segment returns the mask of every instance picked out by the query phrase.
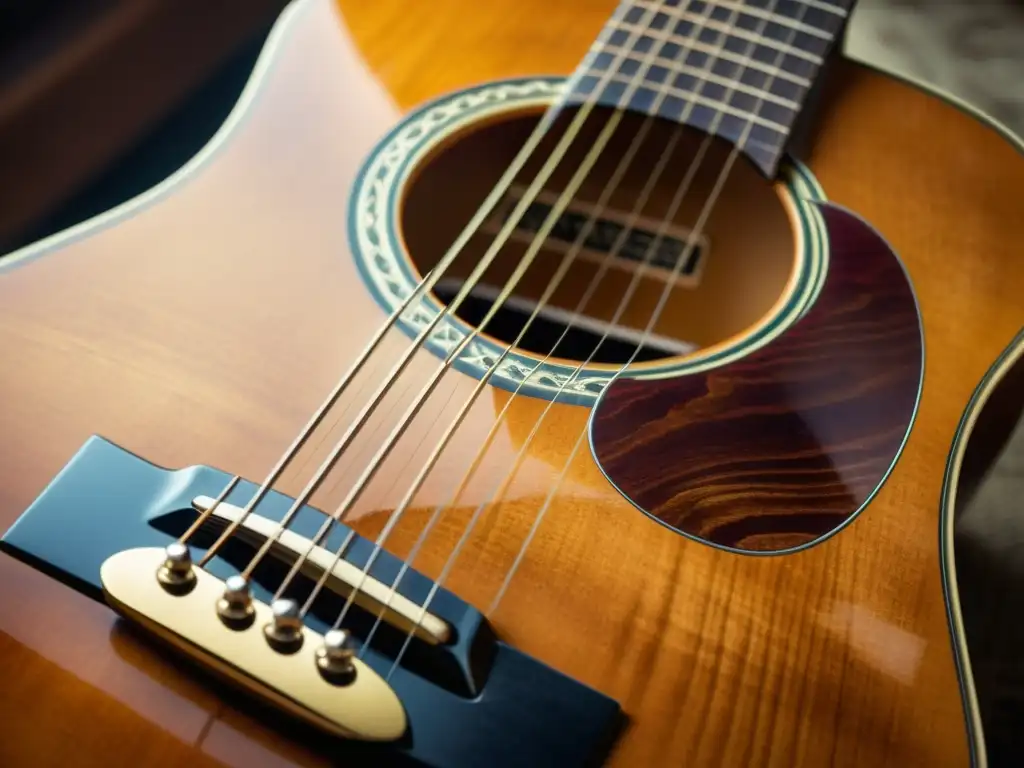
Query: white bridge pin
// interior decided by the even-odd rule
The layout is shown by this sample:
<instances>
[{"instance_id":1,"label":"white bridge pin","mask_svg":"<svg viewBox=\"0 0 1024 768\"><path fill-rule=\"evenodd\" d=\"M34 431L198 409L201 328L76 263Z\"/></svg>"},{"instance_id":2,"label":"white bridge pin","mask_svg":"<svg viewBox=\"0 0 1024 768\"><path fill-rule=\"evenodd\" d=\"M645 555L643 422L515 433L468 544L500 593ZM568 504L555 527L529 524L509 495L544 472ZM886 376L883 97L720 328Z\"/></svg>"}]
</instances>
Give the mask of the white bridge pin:
<instances>
[{"instance_id":1,"label":"white bridge pin","mask_svg":"<svg viewBox=\"0 0 1024 768\"><path fill-rule=\"evenodd\" d=\"M355 645L348 631L341 629L333 629L324 634L323 643L317 650L315 654L317 667L324 679L333 684L340 685L347 685L355 679L355 666L352 661L355 654Z\"/></svg>"},{"instance_id":2,"label":"white bridge pin","mask_svg":"<svg viewBox=\"0 0 1024 768\"><path fill-rule=\"evenodd\" d=\"M268 642L278 652L289 654L296 652L301 647L303 639L303 624L298 605L293 599L276 599L271 605L273 620L264 627L264 632Z\"/></svg>"},{"instance_id":3,"label":"white bridge pin","mask_svg":"<svg viewBox=\"0 0 1024 768\"><path fill-rule=\"evenodd\" d=\"M243 576L236 574L226 580L223 596L217 603L216 609L218 614L225 625L234 630L240 630L248 628L254 622L255 614L252 603L251 589L248 582Z\"/></svg>"},{"instance_id":4,"label":"white bridge pin","mask_svg":"<svg viewBox=\"0 0 1024 768\"><path fill-rule=\"evenodd\" d=\"M170 594L181 595L188 593L195 583L195 576L190 552L187 546L179 541L174 541L165 548L165 558L157 573L157 580Z\"/></svg>"}]
</instances>

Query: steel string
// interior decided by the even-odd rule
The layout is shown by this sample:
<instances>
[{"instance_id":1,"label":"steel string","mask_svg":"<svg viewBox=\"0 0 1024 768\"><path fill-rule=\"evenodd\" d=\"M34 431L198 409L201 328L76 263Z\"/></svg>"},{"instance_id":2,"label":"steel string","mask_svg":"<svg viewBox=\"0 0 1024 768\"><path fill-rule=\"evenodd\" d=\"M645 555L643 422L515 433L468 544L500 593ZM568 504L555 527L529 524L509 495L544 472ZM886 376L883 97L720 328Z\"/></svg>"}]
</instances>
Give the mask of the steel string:
<instances>
[{"instance_id":1,"label":"steel string","mask_svg":"<svg viewBox=\"0 0 1024 768\"><path fill-rule=\"evenodd\" d=\"M594 213L576 238L560 266L566 270L558 272L537 304L519 335L506 350L502 357L517 346L571 264L643 143L655 120L654 113L670 92L666 90L660 92L640 128L593 208ZM647 180L624 226L603 258L601 264L575 308L568 324L539 365L543 365L552 355L589 302L620 250L628 234L638 221L682 134L676 131L656 164L654 173ZM500 358L480 380L460 414L433 452L427 466L420 473L392 514L377 540L356 587L351 593L333 627L338 629L351 607L355 596L361 589L389 534L397 524L476 398L500 363ZM528 380L527 375L518 385L497 416L480 449L456 488L456 492L448 503L442 502L436 506L401 567L363 645L364 650L368 646L393 598L399 584L446 507L453 503L475 471L497 433L511 404ZM644 263L634 274L631 289L627 291L609 325L614 327L629 303L647 264L646 257ZM578 365L561 389L568 385L600 346L600 342L588 359ZM536 431L553 403L552 399L534 426ZM653 47L646 68L640 74L641 79L656 58ZM348 540L339 549L333 564L337 563L347 546ZM683 181L682 188L687 189L692 180L692 173ZM316 586L322 587L329 573L325 572ZM308 610L316 593L315 589L303 610ZM695 172L700 163L699 158L690 168Z\"/></svg>"},{"instance_id":2,"label":"steel string","mask_svg":"<svg viewBox=\"0 0 1024 768\"><path fill-rule=\"evenodd\" d=\"M513 183L516 177L525 166L550 128L560 108L559 103L548 108L502 176L452 245L435 266L393 312L378 330L272 469L237 518L231 522L198 562L199 567L204 566L245 521L311 436L344 391L401 316L416 300L425 296L443 275ZM215 512L217 507L229 493L227 488L199 517L178 542L186 544L191 537ZM459 305L465 296L461 295L444 309L426 329L414 340L413 349L420 347L439 320ZM585 101L574 125L578 130L595 102ZM508 235L504 230L495 237ZM533 202L524 196L524 203ZM623 11L624 3L615 13ZM573 83L578 75L568 81ZM522 209L514 214L521 215Z\"/></svg>"},{"instance_id":3,"label":"steel string","mask_svg":"<svg viewBox=\"0 0 1024 768\"><path fill-rule=\"evenodd\" d=\"M475 472L490 446L515 398L529 379L528 375L522 380L502 407L484 440L480 449L456 486L455 491L447 502L440 502L435 508L398 572L388 594L364 642L363 648L368 647L405 574L410 568L433 528L439 521L445 510L454 504ZM682 135L680 131L674 133L668 147L661 155L653 173L642 191L627 223L603 258L598 269L573 311L571 318L552 347L538 365L542 365L547 362L564 339L575 320L589 303L638 218ZM471 532L475 518L486 507L486 503L479 505L467 525L467 534ZM543 412L524 442L529 445L534 433L543 421ZM565 386L572 382L574 376L582 368L581 364L570 375ZM365 582L367 571L363 571L359 587ZM586 237L585 233L574 244L580 243ZM340 616L335 628L345 619ZM627 164L631 158L631 153L627 153ZM384 540L379 540L379 546L383 546ZM492 495L497 497L503 494L499 492ZM442 570L441 579L446 575ZM628 297L623 304L628 304ZM614 325L614 318L609 325Z\"/></svg>"},{"instance_id":4,"label":"steel string","mask_svg":"<svg viewBox=\"0 0 1024 768\"><path fill-rule=\"evenodd\" d=\"M685 264L702 231L742 147L746 142L755 123L750 119L730 154L718 178L695 226L687 239L687 245L663 291L640 340L631 356L605 387L611 386L634 361L661 314L681 265ZM563 468L541 507L502 584L485 613L489 616L496 610L508 588L553 499L564 480L587 433L586 429L581 432ZM434 582L422 606L416 622L407 634L388 674L388 680L400 663L433 600L467 541L487 502L483 502L476 508L462 536L446 562L439 577ZM542 413L518 453L511 470L501 483L502 491L494 495L498 498L516 473L528 447L553 403L552 400ZM670 209L647 251L648 256L654 252L666 233L684 196L678 192L670 205ZM699 153L702 157L724 115L720 111L709 128ZM770 88L775 79L774 75L767 80L764 90ZM563 386L567 386L581 368L582 363ZM760 96L753 110L760 108L764 100ZM767 18L761 23L758 33L764 30L767 24ZM784 52L778 51L775 61L779 63ZM607 337L607 332L590 356L597 350ZM773 0L770 12L775 10L778 0ZM807 6L802 4L800 14L801 19ZM732 87L726 99L736 90ZM716 50L723 49L721 43ZM747 50L753 49L754 42Z\"/></svg>"},{"instance_id":5,"label":"steel string","mask_svg":"<svg viewBox=\"0 0 1024 768\"><path fill-rule=\"evenodd\" d=\"M380 551L380 544L389 534L470 410L471 406L499 366L525 335L536 316L567 273L576 254L578 249L569 251L563 258L558 270L515 340L508 344L479 380L474 389L418 474L413 484L389 518L360 580L360 588ZM557 219L587 176L620 122L623 112L616 110L553 207L512 276L488 313L463 343L464 347L480 328L485 327L531 264ZM447 368L445 366L437 370L417 401L411 404L393 431L334 514L326 518L301 558L297 559L276 592L274 600L285 592L313 550L325 537L336 522L341 522L383 463ZM303 614L308 611L354 536L351 531L337 551L331 567L323 571L302 609ZM602 197L605 204L629 164L620 164L614 179L605 186ZM351 590L342 615L348 612L359 589ZM626 92L622 100L627 103L637 86ZM639 142L633 141L632 154L638 149ZM596 217L591 217L587 224L592 228ZM648 118L647 129L654 118Z\"/></svg>"},{"instance_id":6,"label":"steel string","mask_svg":"<svg viewBox=\"0 0 1024 768\"><path fill-rule=\"evenodd\" d=\"M274 482L278 479L294 456L306 443L318 426L326 416L349 383L358 373L369 358L373 351L399 317L411 304L416 295L415 290L395 310L344 375L275 465L243 510L241 519L230 523L225 530L198 563L200 567L206 564L266 494ZM194 533L214 514L217 508L238 481L237 475L179 539L179 543L186 544Z\"/></svg>"},{"instance_id":7,"label":"steel string","mask_svg":"<svg viewBox=\"0 0 1024 768\"><path fill-rule=\"evenodd\" d=\"M348 447L426 339L443 318L456 311L509 238L516 224L565 155L596 103L596 98L584 101L555 149L457 294L444 310L434 317L404 354L323 462L316 475L312 478L241 573L244 578L250 579L255 569L270 551L283 532L323 481L343 451ZM389 437L389 446L399 439L420 409L444 373L495 314L525 272L561 210L555 208L545 222L544 231L533 240L537 247L518 266L499 297L484 318L446 357L417 398L404 413L399 424ZM225 530L199 563L205 564L244 521L255 505L252 500L242 512ZM613 114L600 135L605 144L622 116L620 111ZM440 262L420 285L432 287L440 276ZM645 18L655 14L666 0L658 0L657 5L646 11ZM587 157L588 169L596 161L597 153L592 151ZM610 68L599 85L605 87L613 74ZM572 179L578 188L585 174L577 173ZM458 251L450 251L442 261L445 269L450 264L449 255ZM300 567L312 549L311 545L301 561L296 561ZM366 483L373 477L364 473ZM376 473L376 465L369 472Z\"/></svg>"},{"instance_id":8,"label":"steel string","mask_svg":"<svg viewBox=\"0 0 1024 768\"><path fill-rule=\"evenodd\" d=\"M559 476L550 490L498 592L485 612L489 616L497 609L545 516L588 432L589 427L581 432ZM679 265L686 263L696 241L700 236L742 149L750 136L756 121L752 119L746 123L743 133L733 146L718 177L691 235L688 239L684 257L679 260L674 271L673 278L678 276ZM665 307L670 294L669 285L662 292L634 352L606 386L606 390L614 384L634 361L642 346L652 331ZM724 116L724 112L719 112L708 132L711 137ZM776 52L773 64L778 68L781 64L786 52L781 49ZM796 22L803 20L808 4L802 0L797 0L801 3ZM655 244L664 238L667 228L663 223L656 236ZM760 22L757 34L762 34L769 22L767 17ZM765 90L771 87L777 77L773 75L766 80ZM762 106L764 98L759 96L751 114ZM768 13L774 13L780 0L773 0ZM791 28L787 45L795 39L796 29ZM753 40L746 50L752 52L757 43ZM735 87L731 87L725 98L729 98L736 91Z\"/></svg>"}]
</instances>

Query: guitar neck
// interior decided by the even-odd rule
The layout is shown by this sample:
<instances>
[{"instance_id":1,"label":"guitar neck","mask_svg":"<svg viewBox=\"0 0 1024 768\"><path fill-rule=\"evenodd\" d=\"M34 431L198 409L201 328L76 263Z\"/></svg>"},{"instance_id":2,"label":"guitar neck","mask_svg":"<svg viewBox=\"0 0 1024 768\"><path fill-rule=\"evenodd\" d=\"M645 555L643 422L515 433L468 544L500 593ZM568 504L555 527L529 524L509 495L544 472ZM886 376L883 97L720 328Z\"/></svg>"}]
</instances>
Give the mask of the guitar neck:
<instances>
[{"instance_id":1,"label":"guitar neck","mask_svg":"<svg viewBox=\"0 0 1024 768\"><path fill-rule=\"evenodd\" d=\"M738 146L767 176L774 176L797 121L834 44L840 38L854 0L623 0L576 72L565 100L570 104L592 99L605 106L622 107L662 117L720 136Z\"/></svg>"}]
</instances>

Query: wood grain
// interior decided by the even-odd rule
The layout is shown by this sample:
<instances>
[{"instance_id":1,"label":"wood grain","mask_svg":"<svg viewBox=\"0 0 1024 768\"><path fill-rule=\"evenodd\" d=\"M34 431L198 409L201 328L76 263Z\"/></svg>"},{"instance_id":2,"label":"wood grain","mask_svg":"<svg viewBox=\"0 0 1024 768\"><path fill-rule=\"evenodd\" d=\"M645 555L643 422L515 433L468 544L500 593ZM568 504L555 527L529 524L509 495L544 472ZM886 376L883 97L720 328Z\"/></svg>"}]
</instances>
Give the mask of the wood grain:
<instances>
[{"instance_id":1,"label":"wood grain","mask_svg":"<svg viewBox=\"0 0 1024 768\"><path fill-rule=\"evenodd\" d=\"M812 308L773 343L709 372L653 381L624 378L613 383L598 404L591 431L594 456L615 485L638 506L670 527L716 545L747 551L778 552L816 542L849 521L883 482L898 454L913 419L923 369L921 333L915 299L895 254L868 225L843 210L822 206L829 241L828 276Z\"/></svg>"},{"instance_id":2,"label":"wood grain","mask_svg":"<svg viewBox=\"0 0 1024 768\"><path fill-rule=\"evenodd\" d=\"M893 475L866 511L839 536L790 558L743 558L690 541L648 520L617 494L585 452L575 461L493 621L501 633L522 649L621 700L632 722L611 761L618 766L966 766L968 751L942 593L936 532L943 466L961 413L982 375L1024 322L1018 190L1024 186L1024 158L1002 136L946 102L850 62L837 67L808 162L832 200L857 212L880 231L904 260L920 302L928 359L919 419ZM425 97L488 77L572 70L614 3L440 0L429 4L300 2L260 90L228 141L182 184L121 220L10 269L0 279L0 354L7 364L0 378L0 522L10 524L89 435L98 432L166 467L204 463L260 479L383 318L357 277L344 232L344 201L360 161L403 110ZM100 762L133 764L326 765L330 758L203 686L132 638L112 641L113 613L17 562L0 558L0 647L4 666L25 667L0 694L0 763L14 765ZM546 418L513 485L491 506L446 586L480 606L493 596L589 415L584 408L560 405ZM474 484L429 539L415 567L436 576L461 533L469 512L507 470L545 404L518 397ZM457 375L446 378L410 438L357 510L361 531L378 529L423 456L474 383ZM398 555L408 551L434 504L445 502L509 394L488 390L388 544ZM337 470L341 492L366 462L388 410ZM435 369L436 358L418 359L390 404L399 413L413 384ZM30 699L67 705L67 716L42 728ZM279 487L293 494L326 448L319 446ZM384 376L389 361L382 357L366 376ZM391 356L407 342L396 337L384 349ZM357 388L341 411L366 394ZM98 712L87 725L75 713Z\"/></svg>"}]
</instances>

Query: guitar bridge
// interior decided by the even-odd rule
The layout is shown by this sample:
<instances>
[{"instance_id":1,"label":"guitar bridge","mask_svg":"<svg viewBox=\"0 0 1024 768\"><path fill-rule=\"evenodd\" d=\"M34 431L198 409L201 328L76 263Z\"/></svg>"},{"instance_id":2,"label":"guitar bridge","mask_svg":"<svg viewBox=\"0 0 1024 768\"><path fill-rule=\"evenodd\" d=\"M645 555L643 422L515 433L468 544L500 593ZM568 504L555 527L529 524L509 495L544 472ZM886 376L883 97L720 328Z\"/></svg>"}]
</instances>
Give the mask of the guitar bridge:
<instances>
[{"instance_id":1,"label":"guitar bridge","mask_svg":"<svg viewBox=\"0 0 1024 768\"><path fill-rule=\"evenodd\" d=\"M240 507L224 502L217 504L208 496L201 496L193 500L192 506L201 513L214 507L207 521L215 524L240 523L236 535L260 545L269 538L274 542L270 553L290 565L297 559L301 564L300 571L315 578L326 572L325 588L347 597L354 592L354 603L381 615L383 619L404 632L411 632L425 642L436 644L450 642L452 631L448 623L429 611L421 611L417 604L393 590L389 586L308 539L288 529L282 529L273 521L251 512L245 515Z\"/></svg>"},{"instance_id":2,"label":"guitar bridge","mask_svg":"<svg viewBox=\"0 0 1024 768\"><path fill-rule=\"evenodd\" d=\"M186 550L173 545L232 478L225 472L202 465L173 470L155 466L101 438L91 437L0 540L0 549L111 606L128 620L282 713L315 727L307 738L324 739L323 749L341 763L364 765L412 764L440 768L588 765L601 762L622 726L621 708L613 699L551 668L500 639L477 609L411 567L397 581L404 562L382 549L370 565L375 544L338 522L318 545L341 562L318 560L313 576L334 568L330 584L302 617L282 611L275 597L278 572L294 561L296 549L305 552L327 518L321 510L303 506L287 528L300 538L290 538L253 575L244 610L251 606L252 618L229 627L217 603L231 594L240 570L252 557L251 547L276 528L295 501L272 489L258 506L258 516L200 568L191 564L190 550L198 562L211 532L199 529ZM387 607L370 589L365 607L357 602L341 629L360 642L358 656L329 641L353 572L365 572L376 586L397 592ZM258 487L242 479L226 497L215 525L223 525L248 503ZM411 607L418 617L430 594L430 634L417 636L401 656ZM355 673L327 679L320 664L332 646ZM293 642L288 648L277 645L269 626L287 629ZM396 609L383 619L371 643L367 632L383 608ZM266 722L276 728L279 717Z\"/></svg>"},{"instance_id":3,"label":"guitar bridge","mask_svg":"<svg viewBox=\"0 0 1024 768\"><path fill-rule=\"evenodd\" d=\"M345 738L370 741L394 741L406 730L406 717L400 701L388 684L372 669L356 657L349 660L353 670L343 683L333 682L319 672L316 654L324 645L323 637L307 627L300 627L301 636L294 653L280 652L268 643L261 628L274 625L270 607L256 600L251 604L255 620L247 627L229 628L218 617L215 607L224 590L224 582L199 568L192 567L188 590L168 589L157 579L166 557L159 548L128 549L105 560L99 576L109 603L123 614L212 671L312 725Z\"/></svg>"}]
</instances>

